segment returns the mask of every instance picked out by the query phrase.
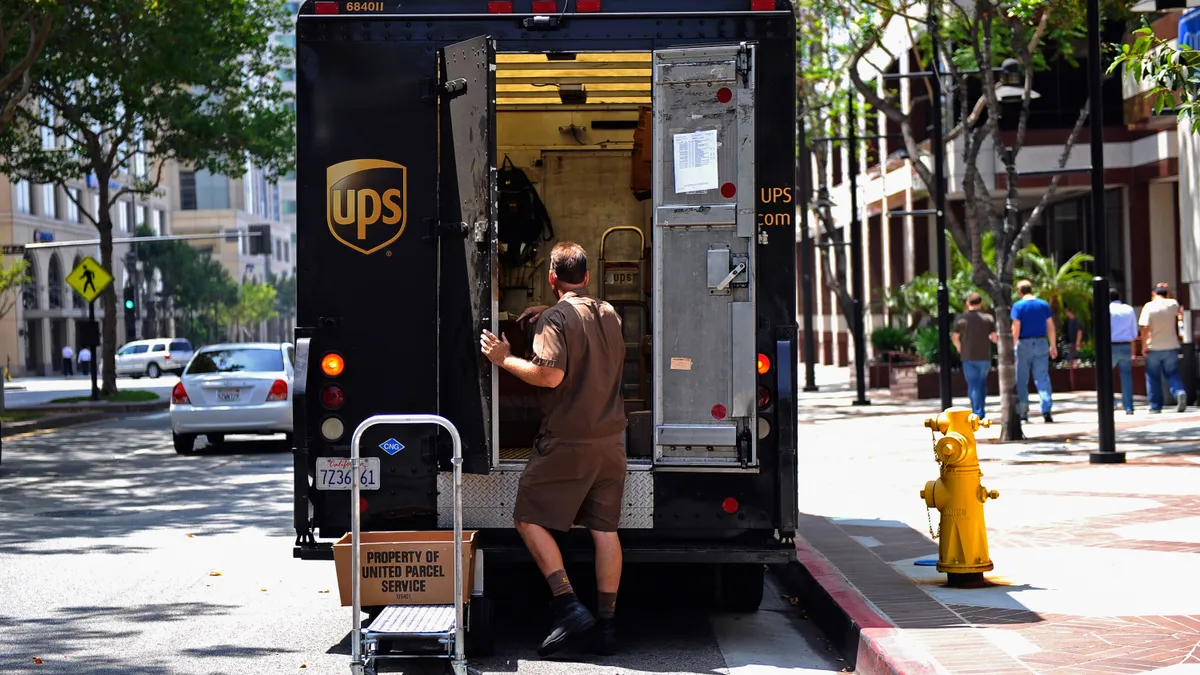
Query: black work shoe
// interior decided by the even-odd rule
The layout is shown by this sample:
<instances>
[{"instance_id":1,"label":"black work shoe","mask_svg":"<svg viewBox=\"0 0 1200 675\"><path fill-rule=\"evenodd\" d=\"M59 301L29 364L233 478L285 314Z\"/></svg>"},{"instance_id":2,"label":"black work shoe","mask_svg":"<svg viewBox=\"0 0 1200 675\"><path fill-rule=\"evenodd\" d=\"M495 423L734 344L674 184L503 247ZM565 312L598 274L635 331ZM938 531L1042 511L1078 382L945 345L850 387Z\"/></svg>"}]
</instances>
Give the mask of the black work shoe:
<instances>
[{"instance_id":1,"label":"black work shoe","mask_svg":"<svg viewBox=\"0 0 1200 675\"><path fill-rule=\"evenodd\" d=\"M1045 423L1053 423L1053 419L1051 414L1050 413L1046 413L1042 415Z\"/></svg>"},{"instance_id":2,"label":"black work shoe","mask_svg":"<svg viewBox=\"0 0 1200 675\"><path fill-rule=\"evenodd\" d=\"M566 646L571 637L584 634L595 625L596 620L584 605L580 603L574 593L553 598L554 618L550 632L538 649L538 655L544 657L554 654Z\"/></svg>"},{"instance_id":3,"label":"black work shoe","mask_svg":"<svg viewBox=\"0 0 1200 675\"><path fill-rule=\"evenodd\" d=\"M599 655L608 656L615 655L617 651L616 632L615 620L611 618L599 618L593 630L592 634L591 653Z\"/></svg>"}]
</instances>

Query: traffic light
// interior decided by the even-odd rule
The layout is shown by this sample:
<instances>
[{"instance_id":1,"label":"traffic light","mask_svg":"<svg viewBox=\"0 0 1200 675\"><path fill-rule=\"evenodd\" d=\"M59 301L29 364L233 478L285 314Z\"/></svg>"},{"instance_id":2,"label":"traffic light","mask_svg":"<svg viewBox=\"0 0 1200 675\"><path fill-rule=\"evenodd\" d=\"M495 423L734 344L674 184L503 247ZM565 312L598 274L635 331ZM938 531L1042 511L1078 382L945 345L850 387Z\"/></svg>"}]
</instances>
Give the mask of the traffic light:
<instances>
[{"instance_id":1,"label":"traffic light","mask_svg":"<svg viewBox=\"0 0 1200 675\"><path fill-rule=\"evenodd\" d=\"M125 310L124 313L126 340L133 340L136 333L136 310L135 291L133 286L126 286L123 293Z\"/></svg>"},{"instance_id":2,"label":"traffic light","mask_svg":"<svg viewBox=\"0 0 1200 675\"><path fill-rule=\"evenodd\" d=\"M249 247L250 255L265 255L270 256L272 253L272 243L271 228L269 224L257 224L249 226L250 238Z\"/></svg>"},{"instance_id":3,"label":"traffic light","mask_svg":"<svg viewBox=\"0 0 1200 675\"><path fill-rule=\"evenodd\" d=\"M125 308L128 310L133 310L135 307L135 301L131 298L127 298L125 301Z\"/></svg>"}]
</instances>

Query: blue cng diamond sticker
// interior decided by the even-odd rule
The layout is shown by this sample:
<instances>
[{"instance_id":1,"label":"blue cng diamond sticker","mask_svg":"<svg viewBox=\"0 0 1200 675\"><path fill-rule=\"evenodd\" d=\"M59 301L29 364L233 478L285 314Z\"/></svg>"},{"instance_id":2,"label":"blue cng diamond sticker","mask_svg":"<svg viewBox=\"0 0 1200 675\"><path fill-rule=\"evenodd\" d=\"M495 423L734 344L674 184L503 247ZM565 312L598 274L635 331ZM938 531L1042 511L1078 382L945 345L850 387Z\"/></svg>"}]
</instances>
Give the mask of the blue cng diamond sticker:
<instances>
[{"instance_id":1,"label":"blue cng diamond sticker","mask_svg":"<svg viewBox=\"0 0 1200 675\"><path fill-rule=\"evenodd\" d=\"M402 450L406 447L394 438L390 438L379 446L379 447L390 455L394 455Z\"/></svg>"}]
</instances>

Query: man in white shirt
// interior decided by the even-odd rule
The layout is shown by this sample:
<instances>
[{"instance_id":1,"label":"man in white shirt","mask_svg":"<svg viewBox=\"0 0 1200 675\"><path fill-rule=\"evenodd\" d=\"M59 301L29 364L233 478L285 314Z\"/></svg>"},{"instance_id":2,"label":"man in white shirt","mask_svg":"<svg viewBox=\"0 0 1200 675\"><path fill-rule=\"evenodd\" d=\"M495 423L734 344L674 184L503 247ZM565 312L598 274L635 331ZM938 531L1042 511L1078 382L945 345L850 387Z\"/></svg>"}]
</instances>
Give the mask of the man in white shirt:
<instances>
[{"instance_id":1,"label":"man in white shirt","mask_svg":"<svg viewBox=\"0 0 1200 675\"><path fill-rule=\"evenodd\" d=\"M1177 412L1183 412L1187 406L1187 397L1178 367L1179 343L1177 322L1182 310L1177 301L1168 297L1170 288L1161 282L1153 291L1152 300L1144 305L1139 320L1143 340L1146 345L1146 367L1147 391L1151 413L1160 413L1164 402L1160 381L1165 376L1175 397Z\"/></svg>"},{"instance_id":2,"label":"man in white shirt","mask_svg":"<svg viewBox=\"0 0 1200 675\"><path fill-rule=\"evenodd\" d=\"M1121 301L1118 289L1110 288L1110 320L1113 364L1119 371L1121 382L1122 404L1127 415L1134 414L1133 384L1131 362L1133 354L1132 347L1138 336L1138 319L1133 308Z\"/></svg>"},{"instance_id":3,"label":"man in white shirt","mask_svg":"<svg viewBox=\"0 0 1200 675\"><path fill-rule=\"evenodd\" d=\"M78 360L80 368L80 373L86 376L91 376L91 350L87 347L83 347L78 354Z\"/></svg>"},{"instance_id":4,"label":"man in white shirt","mask_svg":"<svg viewBox=\"0 0 1200 675\"><path fill-rule=\"evenodd\" d=\"M69 377L74 374L74 352L70 345L65 345L62 350L62 372L64 376Z\"/></svg>"}]
</instances>

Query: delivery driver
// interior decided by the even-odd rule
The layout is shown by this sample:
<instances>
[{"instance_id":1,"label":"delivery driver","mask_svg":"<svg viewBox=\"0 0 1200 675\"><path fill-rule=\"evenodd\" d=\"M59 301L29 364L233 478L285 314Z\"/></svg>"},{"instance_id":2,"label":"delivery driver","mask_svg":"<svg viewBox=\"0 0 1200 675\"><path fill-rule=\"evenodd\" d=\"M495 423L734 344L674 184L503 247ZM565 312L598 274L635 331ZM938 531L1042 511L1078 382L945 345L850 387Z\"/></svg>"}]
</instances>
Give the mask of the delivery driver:
<instances>
[{"instance_id":1,"label":"delivery driver","mask_svg":"<svg viewBox=\"0 0 1200 675\"><path fill-rule=\"evenodd\" d=\"M544 657L560 650L570 638L595 628L593 651L611 655L616 649L613 619L622 566L622 553L617 532L621 510L626 467L623 433L627 424L620 385L626 349L620 319L611 305L588 295L587 253L576 243L560 242L551 250L549 283L559 300L553 307L538 306L527 309L517 321L536 320L532 362L511 355L509 343L484 330L481 339L482 352L494 363L538 389L543 418L530 460L521 477L514 512L515 526L552 589L553 627L537 652ZM563 558L549 530L567 532L574 523L590 529L595 546L599 622L578 600L564 570Z\"/></svg>"}]
</instances>

